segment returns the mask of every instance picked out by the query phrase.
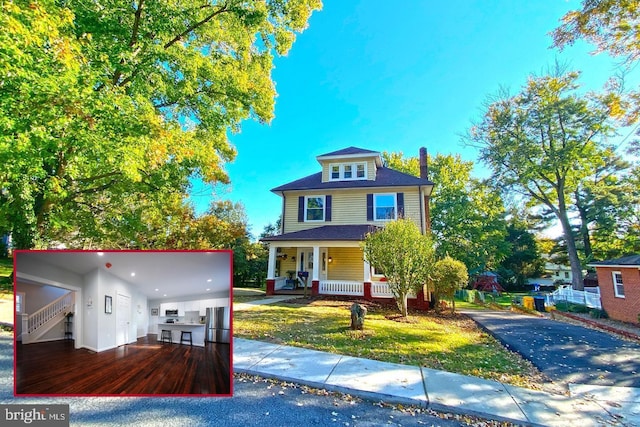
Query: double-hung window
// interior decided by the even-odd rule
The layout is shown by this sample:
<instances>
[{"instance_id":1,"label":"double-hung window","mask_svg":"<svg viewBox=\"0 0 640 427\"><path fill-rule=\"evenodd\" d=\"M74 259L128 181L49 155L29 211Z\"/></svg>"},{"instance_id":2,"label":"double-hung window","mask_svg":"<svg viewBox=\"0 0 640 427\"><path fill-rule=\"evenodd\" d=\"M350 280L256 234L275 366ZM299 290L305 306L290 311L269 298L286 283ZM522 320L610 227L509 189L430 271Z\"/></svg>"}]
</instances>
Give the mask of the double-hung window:
<instances>
[{"instance_id":1,"label":"double-hung window","mask_svg":"<svg viewBox=\"0 0 640 427\"><path fill-rule=\"evenodd\" d=\"M614 289L614 293L615 297L621 298L625 298L624 287L622 273L618 271L613 271L612 274Z\"/></svg>"},{"instance_id":2,"label":"double-hung window","mask_svg":"<svg viewBox=\"0 0 640 427\"><path fill-rule=\"evenodd\" d=\"M395 220L397 217L397 201L395 193L385 193L381 194L374 194L374 221L380 221Z\"/></svg>"},{"instance_id":3,"label":"double-hung window","mask_svg":"<svg viewBox=\"0 0 640 427\"><path fill-rule=\"evenodd\" d=\"M305 215L304 217L306 222L321 221L325 221L325 196L305 196Z\"/></svg>"}]
</instances>

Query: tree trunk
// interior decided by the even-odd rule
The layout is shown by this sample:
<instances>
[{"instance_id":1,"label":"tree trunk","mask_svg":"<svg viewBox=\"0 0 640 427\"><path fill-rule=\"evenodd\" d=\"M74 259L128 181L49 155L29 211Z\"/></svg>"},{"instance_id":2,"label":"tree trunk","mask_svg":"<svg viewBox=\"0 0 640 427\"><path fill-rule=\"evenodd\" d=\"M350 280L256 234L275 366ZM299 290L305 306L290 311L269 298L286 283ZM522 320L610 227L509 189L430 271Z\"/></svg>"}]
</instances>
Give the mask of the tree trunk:
<instances>
[{"instance_id":1,"label":"tree trunk","mask_svg":"<svg viewBox=\"0 0 640 427\"><path fill-rule=\"evenodd\" d=\"M579 231L584 247L584 255L587 260L591 259L592 253L592 249L590 241L590 234L588 226L589 222L587 208L588 207L584 206L579 196L579 192L577 190L575 196L576 202L576 206L578 210L581 223L580 224L580 231Z\"/></svg>"},{"instance_id":2,"label":"tree trunk","mask_svg":"<svg viewBox=\"0 0 640 427\"><path fill-rule=\"evenodd\" d=\"M584 288L582 274L582 270L576 247L574 238L568 217L563 193L559 190L558 195L559 201L558 218L562 227L564 236L567 246L567 253L569 258L572 274L572 287L576 290L583 290Z\"/></svg>"},{"instance_id":3,"label":"tree trunk","mask_svg":"<svg viewBox=\"0 0 640 427\"><path fill-rule=\"evenodd\" d=\"M406 292L402 294L400 299L401 303L401 308L400 306L401 313L403 317L407 317L408 313L407 305L408 295Z\"/></svg>"}]
</instances>

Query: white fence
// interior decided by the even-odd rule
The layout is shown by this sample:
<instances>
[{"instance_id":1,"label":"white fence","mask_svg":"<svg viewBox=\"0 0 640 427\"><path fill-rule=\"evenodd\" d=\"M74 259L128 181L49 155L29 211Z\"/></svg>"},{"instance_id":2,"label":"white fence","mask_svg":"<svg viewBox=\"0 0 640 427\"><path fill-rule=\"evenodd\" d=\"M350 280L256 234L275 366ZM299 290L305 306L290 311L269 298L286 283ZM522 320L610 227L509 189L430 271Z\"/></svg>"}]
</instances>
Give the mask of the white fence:
<instances>
[{"instance_id":1,"label":"white fence","mask_svg":"<svg viewBox=\"0 0 640 427\"><path fill-rule=\"evenodd\" d=\"M319 284L319 294L338 295L364 296L364 285L362 282L348 281L337 281L321 281Z\"/></svg>"},{"instance_id":2,"label":"white fence","mask_svg":"<svg viewBox=\"0 0 640 427\"><path fill-rule=\"evenodd\" d=\"M393 294L390 289L387 282L371 282L371 293L372 297L383 298L394 298ZM408 293L408 298L416 298L416 294L413 292Z\"/></svg>"},{"instance_id":3,"label":"white fence","mask_svg":"<svg viewBox=\"0 0 640 427\"><path fill-rule=\"evenodd\" d=\"M554 305L559 302L564 301L577 304L582 304L591 308L602 309L600 297L599 288L585 288L585 291L578 291L568 287L561 287L548 296L547 294L546 301L547 305Z\"/></svg>"}]
</instances>

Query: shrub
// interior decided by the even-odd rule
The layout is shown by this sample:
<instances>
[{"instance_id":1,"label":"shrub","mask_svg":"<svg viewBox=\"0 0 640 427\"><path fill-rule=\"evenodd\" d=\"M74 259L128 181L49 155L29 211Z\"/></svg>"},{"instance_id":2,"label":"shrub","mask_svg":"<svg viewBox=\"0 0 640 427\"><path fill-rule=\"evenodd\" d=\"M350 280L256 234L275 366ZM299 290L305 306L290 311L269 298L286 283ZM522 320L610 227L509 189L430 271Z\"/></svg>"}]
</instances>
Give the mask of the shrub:
<instances>
[{"instance_id":1,"label":"shrub","mask_svg":"<svg viewBox=\"0 0 640 427\"><path fill-rule=\"evenodd\" d=\"M569 303L565 301L560 301L555 304L556 310L563 312L568 312L569 310Z\"/></svg>"},{"instance_id":2,"label":"shrub","mask_svg":"<svg viewBox=\"0 0 640 427\"><path fill-rule=\"evenodd\" d=\"M589 312L589 308L585 305L579 304L570 304L569 307L569 311L575 313L587 313Z\"/></svg>"},{"instance_id":3,"label":"shrub","mask_svg":"<svg viewBox=\"0 0 640 427\"><path fill-rule=\"evenodd\" d=\"M589 312L590 317L598 319L601 318L608 318L608 316L606 312L604 310L600 309L591 309Z\"/></svg>"}]
</instances>

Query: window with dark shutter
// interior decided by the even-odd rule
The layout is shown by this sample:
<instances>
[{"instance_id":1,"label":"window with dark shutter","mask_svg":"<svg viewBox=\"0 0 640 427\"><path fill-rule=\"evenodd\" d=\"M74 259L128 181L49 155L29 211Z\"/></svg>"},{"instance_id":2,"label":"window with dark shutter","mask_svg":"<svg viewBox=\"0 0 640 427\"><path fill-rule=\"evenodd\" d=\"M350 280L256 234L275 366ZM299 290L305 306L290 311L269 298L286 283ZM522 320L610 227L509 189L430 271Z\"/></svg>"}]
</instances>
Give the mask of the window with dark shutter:
<instances>
[{"instance_id":1,"label":"window with dark shutter","mask_svg":"<svg viewBox=\"0 0 640 427\"><path fill-rule=\"evenodd\" d=\"M332 203L332 196L330 195L326 195L325 198L325 221L331 221L332 219L331 215Z\"/></svg>"}]
</instances>

